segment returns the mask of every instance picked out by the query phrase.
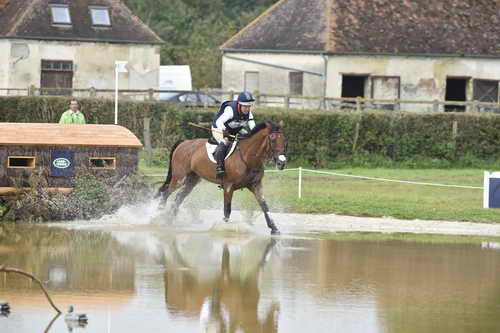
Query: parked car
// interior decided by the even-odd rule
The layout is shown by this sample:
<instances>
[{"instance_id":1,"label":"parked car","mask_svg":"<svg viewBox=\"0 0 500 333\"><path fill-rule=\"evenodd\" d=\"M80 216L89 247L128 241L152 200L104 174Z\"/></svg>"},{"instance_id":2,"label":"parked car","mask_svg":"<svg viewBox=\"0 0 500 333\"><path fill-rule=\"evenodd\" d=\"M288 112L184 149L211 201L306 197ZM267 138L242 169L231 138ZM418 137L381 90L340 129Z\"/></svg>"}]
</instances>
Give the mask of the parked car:
<instances>
[{"instance_id":1,"label":"parked car","mask_svg":"<svg viewBox=\"0 0 500 333\"><path fill-rule=\"evenodd\" d=\"M196 91L181 91L179 92L172 92L160 93L160 101L172 103L181 103L188 107L219 107L221 102L214 97L215 96L208 95L202 92Z\"/></svg>"}]
</instances>

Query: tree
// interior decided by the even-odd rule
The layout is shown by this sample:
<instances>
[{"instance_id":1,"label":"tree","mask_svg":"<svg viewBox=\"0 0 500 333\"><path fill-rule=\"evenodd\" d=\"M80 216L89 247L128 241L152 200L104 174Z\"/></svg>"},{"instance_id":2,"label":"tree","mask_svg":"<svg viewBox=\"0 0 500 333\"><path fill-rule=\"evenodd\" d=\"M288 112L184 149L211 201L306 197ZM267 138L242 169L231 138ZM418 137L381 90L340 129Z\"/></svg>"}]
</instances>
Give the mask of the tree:
<instances>
[{"instance_id":1,"label":"tree","mask_svg":"<svg viewBox=\"0 0 500 333\"><path fill-rule=\"evenodd\" d=\"M194 88L211 87L219 87L221 80L221 56L219 46L278 0L255 0L251 1L239 0L124 0L125 4L166 43L161 48L161 65L190 65L193 76L193 84Z\"/></svg>"}]
</instances>

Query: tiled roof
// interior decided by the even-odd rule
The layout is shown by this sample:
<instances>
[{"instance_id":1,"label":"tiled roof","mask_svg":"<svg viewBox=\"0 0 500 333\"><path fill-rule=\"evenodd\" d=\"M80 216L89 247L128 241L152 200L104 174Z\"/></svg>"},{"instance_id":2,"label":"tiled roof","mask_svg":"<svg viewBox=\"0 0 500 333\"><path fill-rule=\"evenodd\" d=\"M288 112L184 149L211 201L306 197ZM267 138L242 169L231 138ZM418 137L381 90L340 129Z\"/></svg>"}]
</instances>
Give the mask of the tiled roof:
<instances>
[{"instance_id":1,"label":"tiled roof","mask_svg":"<svg viewBox=\"0 0 500 333\"><path fill-rule=\"evenodd\" d=\"M119 0L0 0L0 38L23 38L30 39L65 40L144 43L151 44L162 43L162 40ZM93 27L89 11L89 6L101 6L110 8L111 27ZM57 4L68 5L72 24L68 26L52 24L51 14L49 4Z\"/></svg>"},{"instance_id":2,"label":"tiled roof","mask_svg":"<svg viewBox=\"0 0 500 333\"><path fill-rule=\"evenodd\" d=\"M377 53L408 54L439 54L500 56L500 1L496 0L300 0L281 0L236 35L220 47L226 50L278 50Z\"/></svg>"}]
</instances>

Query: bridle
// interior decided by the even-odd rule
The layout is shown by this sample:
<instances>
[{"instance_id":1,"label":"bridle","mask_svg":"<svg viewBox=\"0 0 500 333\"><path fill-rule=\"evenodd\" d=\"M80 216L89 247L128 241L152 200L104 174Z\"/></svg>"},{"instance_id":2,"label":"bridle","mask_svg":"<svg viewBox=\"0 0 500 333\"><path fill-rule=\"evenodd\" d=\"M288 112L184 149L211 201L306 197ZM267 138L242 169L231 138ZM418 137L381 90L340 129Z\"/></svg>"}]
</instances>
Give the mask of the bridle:
<instances>
[{"instance_id":1,"label":"bridle","mask_svg":"<svg viewBox=\"0 0 500 333\"><path fill-rule=\"evenodd\" d=\"M267 150L267 158L273 158L279 154L286 154L286 149L287 147L286 140L285 138L285 143L283 151L281 151L277 149L273 149L273 144L277 141L277 137L275 136L282 136L284 131L280 130L274 130L268 134L266 139L267 141L267 147L266 152Z\"/></svg>"},{"instance_id":2,"label":"bridle","mask_svg":"<svg viewBox=\"0 0 500 333\"><path fill-rule=\"evenodd\" d=\"M276 155L280 154L286 154L287 148L287 143L285 138L284 150L282 151L272 148L277 139L277 135L283 135L283 131L281 130L273 130L268 134L267 134L265 139L266 141L266 147L264 155L259 155L255 154L254 157L264 160L277 159ZM240 148L239 143L235 149L239 152L240 158L244 164L248 167L247 161L246 161Z\"/></svg>"}]
</instances>

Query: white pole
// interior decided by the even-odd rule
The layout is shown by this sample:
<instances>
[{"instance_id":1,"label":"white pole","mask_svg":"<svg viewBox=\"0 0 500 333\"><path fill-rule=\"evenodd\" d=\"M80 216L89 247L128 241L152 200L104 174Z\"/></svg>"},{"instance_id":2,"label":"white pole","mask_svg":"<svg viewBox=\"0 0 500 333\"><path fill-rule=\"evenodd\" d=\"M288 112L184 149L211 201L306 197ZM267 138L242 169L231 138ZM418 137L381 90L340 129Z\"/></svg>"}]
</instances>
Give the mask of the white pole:
<instances>
[{"instance_id":1,"label":"white pole","mask_svg":"<svg viewBox=\"0 0 500 333\"><path fill-rule=\"evenodd\" d=\"M302 181L302 169L303 168L299 167L299 176L298 191L298 195L299 199L301 199L301 195Z\"/></svg>"},{"instance_id":2,"label":"white pole","mask_svg":"<svg viewBox=\"0 0 500 333\"><path fill-rule=\"evenodd\" d=\"M119 64L115 63L115 120L114 122L116 126L118 123L118 65Z\"/></svg>"},{"instance_id":3,"label":"white pole","mask_svg":"<svg viewBox=\"0 0 500 333\"><path fill-rule=\"evenodd\" d=\"M489 190L490 176L490 172L486 171L484 171L483 188L483 208L489 208Z\"/></svg>"}]
</instances>

